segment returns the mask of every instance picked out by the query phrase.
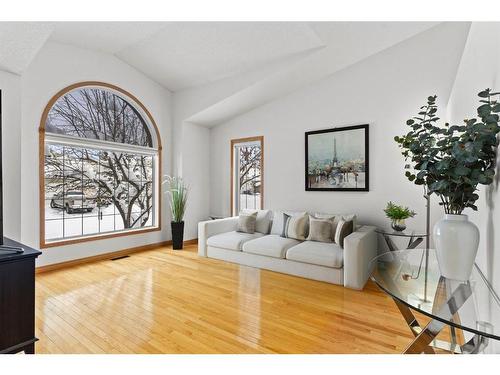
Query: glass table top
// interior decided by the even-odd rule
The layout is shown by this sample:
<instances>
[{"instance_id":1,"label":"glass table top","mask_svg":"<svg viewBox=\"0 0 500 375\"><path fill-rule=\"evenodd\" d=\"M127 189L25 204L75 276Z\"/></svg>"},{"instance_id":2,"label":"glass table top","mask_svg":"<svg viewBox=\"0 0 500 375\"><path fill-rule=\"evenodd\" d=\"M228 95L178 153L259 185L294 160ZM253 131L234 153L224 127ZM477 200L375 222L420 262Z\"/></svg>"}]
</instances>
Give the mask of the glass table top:
<instances>
[{"instance_id":1,"label":"glass table top","mask_svg":"<svg viewBox=\"0 0 500 375\"><path fill-rule=\"evenodd\" d=\"M471 333L495 339L500 341L500 299L487 281L479 268L475 265L469 281L465 282L448 279L440 275L435 249L428 250L428 256L426 260L426 249L412 249L385 253L373 259L374 269L371 278L378 286L395 299L412 309L444 323ZM458 309L456 314L450 314L450 309Z\"/></svg>"},{"instance_id":2,"label":"glass table top","mask_svg":"<svg viewBox=\"0 0 500 375\"><path fill-rule=\"evenodd\" d=\"M377 228L375 231L380 234L387 235L403 237L425 237L428 235L424 232L426 231L421 231L409 229L408 228L403 231L396 231L390 227L386 227L388 228Z\"/></svg>"}]
</instances>

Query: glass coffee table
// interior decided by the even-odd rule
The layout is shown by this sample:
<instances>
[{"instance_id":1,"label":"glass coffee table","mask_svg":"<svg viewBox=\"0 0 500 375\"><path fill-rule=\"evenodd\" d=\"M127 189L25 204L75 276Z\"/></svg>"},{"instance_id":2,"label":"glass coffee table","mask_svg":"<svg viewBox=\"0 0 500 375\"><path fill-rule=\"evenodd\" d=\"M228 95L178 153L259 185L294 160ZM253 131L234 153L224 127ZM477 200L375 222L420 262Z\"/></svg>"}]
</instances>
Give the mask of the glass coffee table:
<instances>
[{"instance_id":1,"label":"glass coffee table","mask_svg":"<svg viewBox=\"0 0 500 375\"><path fill-rule=\"evenodd\" d=\"M406 347L403 353L435 353L435 347L453 353L482 353L489 345L488 352L500 352L500 328L500 299L476 264L470 278L466 283L445 278L441 275L437 262L435 250L411 249L405 250L391 251L372 259L373 271L371 278L379 287L393 299L414 336L414 340ZM450 327L450 342L437 340L436 336L446 327ZM427 325L421 326L412 311L416 311L432 319Z\"/></svg>"}]
</instances>

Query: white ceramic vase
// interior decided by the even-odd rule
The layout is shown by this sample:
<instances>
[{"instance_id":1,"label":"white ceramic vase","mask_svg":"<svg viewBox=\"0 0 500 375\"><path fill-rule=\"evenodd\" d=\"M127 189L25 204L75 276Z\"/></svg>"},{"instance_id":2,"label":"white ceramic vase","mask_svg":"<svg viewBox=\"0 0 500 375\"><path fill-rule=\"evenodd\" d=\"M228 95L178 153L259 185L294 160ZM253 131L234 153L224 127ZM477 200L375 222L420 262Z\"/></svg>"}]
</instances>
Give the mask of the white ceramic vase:
<instances>
[{"instance_id":1,"label":"white ceramic vase","mask_svg":"<svg viewBox=\"0 0 500 375\"><path fill-rule=\"evenodd\" d=\"M442 275L450 279L464 281L468 280L471 274L477 253L479 242L479 231L476 225L468 220L468 215L461 215L445 214L445 216L434 225L433 233L439 267Z\"/></svg>"}]
</instances>

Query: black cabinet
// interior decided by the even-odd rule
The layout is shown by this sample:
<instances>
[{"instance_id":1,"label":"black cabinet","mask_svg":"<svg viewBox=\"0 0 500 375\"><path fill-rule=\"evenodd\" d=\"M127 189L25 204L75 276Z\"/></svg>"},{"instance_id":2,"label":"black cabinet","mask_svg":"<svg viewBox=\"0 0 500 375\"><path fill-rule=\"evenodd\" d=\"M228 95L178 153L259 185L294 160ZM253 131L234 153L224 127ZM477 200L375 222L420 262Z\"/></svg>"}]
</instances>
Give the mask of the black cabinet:
<instances>
[{"instance_id":1,"label":"black cabinet","mask_svg":"<svg viewBox=\"0 0 500 375\"><path fill-rule=\"evenodd\" d=\"M0 251L0 353L13 353L24 351L29 354L34 353L36 339L35 334L35 260L41 252L23 245L14 241L4 238L4 244L8 246L22 247L25 252L18 254L6 253Z\"/></svg>"}]
</instances>

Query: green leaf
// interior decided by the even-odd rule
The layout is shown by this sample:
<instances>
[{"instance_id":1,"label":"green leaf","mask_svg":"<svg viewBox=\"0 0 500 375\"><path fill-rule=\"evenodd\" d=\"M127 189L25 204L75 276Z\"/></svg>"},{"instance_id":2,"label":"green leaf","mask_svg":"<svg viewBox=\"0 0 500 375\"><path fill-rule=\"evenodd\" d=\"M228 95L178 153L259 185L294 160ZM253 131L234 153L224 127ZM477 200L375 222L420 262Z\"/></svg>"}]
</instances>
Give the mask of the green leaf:
<instances>
[{"instance_id":1,"label":"green leaf","mask_svg":"<svg viewBox=\"0 0 500 375\"><path fill-rule=\"evenodd\" d=\"M443 161L439 161L436 165L436 169L440 171L443 171L448 169L450 165L450 161L448 160L441 160Z\"/></svg>"},{"instance_id":2,"label":"green leaf","mask_svg":"<svg viewBox=\"0 0 500 375\"><path fill-rule=\"evenodd\" d=\"M478 107L477 111L479 116L482 117L488 116L491 112L491 108L489 104L484 104L479 107Z\"/></svg>"},{"instance_id":3,"label":"green leaf","mask_svg":"<svg viewBox=\"0 0 500 375\"><path fill-rule=\"evenodd\" d=\"M487 90L482 91L479 93L478 94L479 97L486 98L490 96L490 89L485 89Z\"/></svg>"},{"instance_id":4,"label":"green leaf","mask_svg":"<svg viewBox=\"0 0 500 375\"><path fill-rule=\"evenodd\" d=\"M463 165L459 165L454 168L454 173L460 176L465 176L469 174L471 170Z\"/></svg>"},{"instance_id":5,"label":"green leaf","mask_svg":"<svg viewBox=\"0 0 500 375\"><path fill-rule=\"evenodd\" d=\"M488 177L493 177L495 174L495 170L493 169L488 169L484 171L484 174Z\"/></svg>"}]
</instances>

